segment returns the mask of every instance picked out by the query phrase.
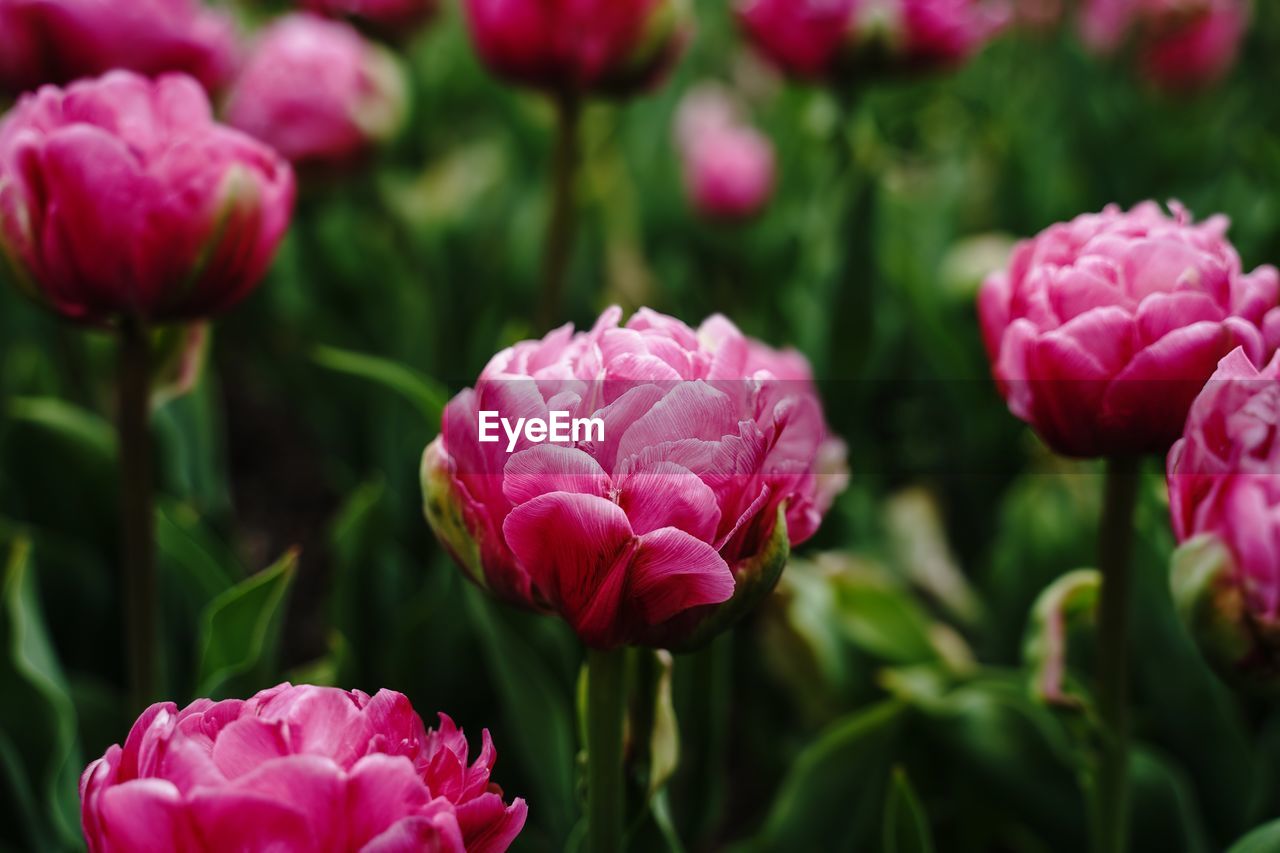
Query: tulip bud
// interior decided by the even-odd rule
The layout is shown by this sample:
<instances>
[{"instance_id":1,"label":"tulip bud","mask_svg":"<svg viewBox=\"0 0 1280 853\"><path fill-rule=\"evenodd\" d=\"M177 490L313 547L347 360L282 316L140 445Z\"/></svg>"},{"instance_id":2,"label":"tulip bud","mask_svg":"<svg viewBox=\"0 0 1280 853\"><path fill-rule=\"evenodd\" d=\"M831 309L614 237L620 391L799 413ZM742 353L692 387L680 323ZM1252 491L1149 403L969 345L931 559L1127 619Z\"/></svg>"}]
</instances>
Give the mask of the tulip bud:
<instances>
[{"instance_id":1,"label":"tulip bud","mask_svg":"<svg viewBox=\"0 0 1280 853\"><path fill-rule=\"evenodd\" d=\"M208 9L195 0L0 0L0 91L25 91L46 83L66 83L119 68L153 76L172 71L189 73L211 92L227 81L235 64L235 34L230 18Z\"/></svg>"},{"instance_id":2,"label":"tulip bud","mask_svg":"<svg viewBox=\"0 0 1280 853\"><path fill-rule=\"evenodd\" d=\"M744 219L759 213L769 201L774 187L775 157L772 143L760 132L741 123L728 96L717 88L699 87L685 97L678 111L676 141L682 155L684 180L687 192L696 210L706 217L716 219Z\"/></svg>"},{"instance_id":3,"label":"tulip bud","mask_svg":"<svg viewBox=\"0 0 1280 853\"><path fill-rule=\"evenodd\" d=\"M227 850L480 850L503 853L523 828L528 808L521 798L505 804L501 790L488 780L496 755L487 730L483 734L483 748L472 763L464 734L442 713L438 729L427 730L405 696L385 689L372 696L360 691L284 683L243 700L198 700L180 710L172 703L153 704L138 718L123 745L114 745L85 769L80 781L82 827L90 853L135 850L194 851L204 853Z\"/></svg>"},{"instance_id":4,"label":"tulip bud","mask_svg":"<svg viewBox=\"0 0 1280 853\"><path fill-rule=\"evenodd\" d=\"M552 92L625 96L657 83L677 59L688 37L691 22L685 0L588 0L579 3L566 0L465 0L472 38L482 59L493 73L514 83L536 87Z\"/></svg>"},{"instance_id":5,"label":"tulip bud","mask_svg":"<svg viewBox=\"0 0 1280 853\"><path fill-rule=\"evenodd\" d=\"M340 168L354 162L377 142L398 132L406 113L406 84L399 66L388 50L363 39L351 26L306 14L286 15L264 31L230 93L226 108L228 123L266 142L300 168Z\"/></svg>"},{"instance_id":6,"label":"tulip bud","mask_svg":"<svg viewBox=\"0 0 1280 853\"><path fill-rule=\"evenodd\" d=\"M430 19L438 10L438 0L304 0L303 7L309 11L335 18L345 19L356 25L388 38L398 38L414 31Z\"/></svg>"},{"instance_id":7,"label":"tulip bud","mask_svg":"<svg viewBox=\"0 0 1280 853\"><path fill-rule=\"evenodd\" d=\"M251 292L265 271L290 219L295 184L288 164L263 144L213 121L208 98L193 79L182 75L166 75L153 82L130 72L116 71L98 79L75 83L64 90L49 86L24 97L0 125L0 255L15 269L17 282L36 299L69 319L100 325L126 314L159 322L199 319L223 311Z\"/></svg>"},{"instance_id":8,"label":"tulip bud","mask_svg":"<svg viewBox=\"0 0 1280 853\"><path fill-rule=\"evenodd\" d=\"M470 576L495 596L531 609L560 614L592 648L632 645L683 648L704 642L752 607L775 586L792 545L810 538L845 480L843 444L829 436L805 360L797 354L772 350L746 338L723 317L712 317L696 330L644 308L620 327L621 310L612 308L589 331L574 333L569 325L494 356L474 388L463 391L446 406L441 434L426 450L422 473L426 515L437 535ZM586 423L586 430L556 432L557 415Z\"/></svg>"}]
</instances>

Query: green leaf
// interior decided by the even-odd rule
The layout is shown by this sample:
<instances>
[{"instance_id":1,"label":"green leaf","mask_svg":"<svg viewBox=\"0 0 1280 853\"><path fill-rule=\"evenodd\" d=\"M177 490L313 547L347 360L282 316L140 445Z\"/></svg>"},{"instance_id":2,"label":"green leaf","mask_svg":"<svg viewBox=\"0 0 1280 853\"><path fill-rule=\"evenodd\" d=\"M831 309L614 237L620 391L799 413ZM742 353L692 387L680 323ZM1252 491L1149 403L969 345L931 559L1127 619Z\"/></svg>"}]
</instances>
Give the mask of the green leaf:
<instances>
[{"instance_id":1,"label":"green leaf","mask_svg":"<svg viewBox=\"0 0 1280 853\"><path fill-rule=\"evenodd\" d=\"M294 549L270 567L241 582L212 601L206 610L202 621L201 650L197 694L209 697L225 689L233 678L250 674L267 666L274 655L283 608L283 603L296 569L298 554ZM256 682L255 687L267 686Z\"/></svg>"},{"instance_id":2,"label":"green leaf","mask_svg":"<svg viewBox=\"0 0 1280 853\"><path fill-rule=\"evenodd\" d=\"M210 346L210 327L208 321L168 326L158 329L152 336L152 354L153 366L151 380L151 405L153 410L158 409L170 402L191 392L199 382L206 363Z\"/></svg>"},{"instance_id":3,"label":"green leaf","mask_svg":"<svg viewBox=\"0 0 1280 853\"><path fill-rule=\"evenodd\" d=\"M1063 575L1048 586L1035 603L1024 649L1024 657L1032 672L1033 693L1048 704L1077 709L1087 709L1089 699L1082 691L1071 689L1068 669L1070 630L1077 624L1094 620L1101 583L1100 575L1093 569L1082 569Z\"/></svg>"},{"instance_id":4,"label":"green leaf","mask_svg":"<svg viewBox=\"0 0 1280 853\"><path fill-rule=\"evenodd\" d=\"M399 394L416 408L433 430L438 428L448 396L446 390L432 379L402 364L383 358L320 345L312 353L313 360L319 365L328 369L367 380Z\"/></svg>"},{"instance_id":5,"label":"green leaf","mask_svg":"<svg viewBox=\"0 0 1280 853\"><path fill-rule=\"evenodd\" d=\"M885 809L883 848L886 853L930 853L934 849L929 825L922 807L910 783L906 773L901 767L894 767Z\"/></svg>"},{"instance_id":6,"label":"green leaf","mask_svg":"<svg viewBox=\"0 0 1280 853\"><path fill-rule=\"evenodd\" d=\"M1229 848L1228 853L1274 853L1280 849L1280 819L1263 825L1255 829L1237 841Z\"/></svg>"},{"instance_id":7,"label":"green leaf","mask_svg":"<svg viewBox=\"0 0 1280 853\"><path fill-rule=\"evenodd\" d=\"M16 421L29 423L45 429L76 446L87 450L95 456L107 462L114 458L116 441L114 431L107 420L94 413L60 399L44 397L16 397L9 400L7 410L9 417Z\"/></svg>"}]
</instances>

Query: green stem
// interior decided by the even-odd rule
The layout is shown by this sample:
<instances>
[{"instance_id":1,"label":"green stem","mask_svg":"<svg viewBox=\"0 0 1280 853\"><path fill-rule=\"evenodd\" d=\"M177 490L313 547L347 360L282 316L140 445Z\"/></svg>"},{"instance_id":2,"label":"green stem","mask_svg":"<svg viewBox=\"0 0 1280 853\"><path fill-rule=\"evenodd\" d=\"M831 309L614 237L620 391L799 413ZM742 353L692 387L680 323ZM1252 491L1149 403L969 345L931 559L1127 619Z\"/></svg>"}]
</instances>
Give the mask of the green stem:
<instances>
[{"instance_id":1,"label":"green stem","mask_svg":"<svg viewBox=\"0 0 1280 853\"><path fill-rule=\"evenodd\" d=\"M557 132L552 168L552 207L544 246L541 300L539 311L539 323L544 330L554 325L560 316L561 302L575 235L576 177L580 159L578 132L580 101L574 93L561 93L556 99Z\"/></svg>"},{"instance_id":2,"label":"green stem","mask_svg":"<svg viewBox=\"0 0 1280 853\"><path fill-rule=\"evenodd\" d=\"M623 825L623 741L626 700L626 650L600 651L588 650L587 674L587 853L619 853L622 849Z\"/></svg>"},{"instance_id":3,"label":"green stem","mask_svg":"<svg viewBox=\"0 0 1280 853\"><path fill-rule=\"evenodd\" d=\"M1137 457L1117 457L1108 461L1099 538L1098 568L1102 577L1099 623L1099 712L1103 728L1103 743L1095 790L1096 845L1099 853L1119 853L1127 848L1128 779L1128 717L1127 710L1129 589L1134 515L1138 491L1141 459Z\"/></svg>"},{"instance_id":4,"label":"green stem","mask_svg":"<svg viewBox=\"0 0 1280 853\"><path fill-rule=\"evenodd\" d=\"M131 703L136 712L152 700L155 672L156 582L154 543L154 518L149 417L150 397L150 347L147 328L135 318L125 318L119 326L118 414L120 469L122 566L125 604L124 614Z\"/></svg>"}]
</instances>

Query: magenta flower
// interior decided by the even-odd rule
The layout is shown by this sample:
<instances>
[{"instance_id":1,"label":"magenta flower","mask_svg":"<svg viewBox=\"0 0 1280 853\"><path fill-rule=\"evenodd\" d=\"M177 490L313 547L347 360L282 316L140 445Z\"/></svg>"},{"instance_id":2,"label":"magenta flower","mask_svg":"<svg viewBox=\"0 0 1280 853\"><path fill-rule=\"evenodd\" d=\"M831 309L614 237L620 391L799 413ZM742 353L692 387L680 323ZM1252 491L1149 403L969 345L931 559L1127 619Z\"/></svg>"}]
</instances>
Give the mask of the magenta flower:
<instances>
[{"instance_id":1,"label":"magenta flower","mask_svg":"<svg viewBox=\"0 0 1280 853\"><path fill-rule=\"evenodd\" d=\"M0 0L0 90L25 91L46 83L66 83L82 77L99 75L113 69L127 69L151 76L172 71L187 72L212 91L228 79L235 62L235 34L229 17L208 9L197 0Z\"/></svg>"},{"instance_id":2,"label":"magenta flower","mask_svg":"<svg viewBox=\"0 0 1280 853\"><path fill-rule=\"evenodd\" d=\"M403 36L414 31L433 16L439 8L439 0L301 0L304 9L331 17L347 19L353 23L390 37Z\"/></svg>"},{"instance_id":3,"label":"magenta flower","mask_svg":"<svg viewBox=\"0 0 1280 853\"><path fill-rule=\"evenodd\" d=\"M1168 484L1173 527L1179 542L1185 543L1183 569L1175 572L1175 590L1200 639L1215 658L1238 670L1280 666L1280 475L1280 441L1276 441L1280 418L1280 356L1260 371L1242 349L1227 354L1190 409L1184 435L1168 454Z\"/></svg>"},{"instance_id":4,"label":"magenta flower","mask_svg":"<svg viewBox=\"0 0 1280 853\"><path fill-rule=\"evenodd\" d=\"M80 783L82 827L91 853L125 853L129 851L187 851L207 853L226 851L357 851L385 853L431 850L476 853L502 853L522 829L528 808L521 798L507 804L489 777L496 755L486 730L480 755L469 765L466 738L443 713L438 730L427 731L404 695L384 689L372 697L360 691L285 684L260 692L248 700L198 700L180 711L173 703L154 704L138 718L123 746L115 745L85 770Z\"/></svg>"},{"instance_id":5,"label":"magenta flower","mask_svg":"<svg viewBox=\"0 0 1280 853\"><path fill-rule=\"evenodd\" d=\"M473 389L463 391L447 405L441 436L428 447L422 463L426 513L438 536L473 580L505 600L563 616L588 645L602 649L627 644L670 646L698 642L749 607L772 588L785 562L788 545L810 538L843 482L843 445L829 435L804 357L747 340L725 317L711 317L697 329L644 308L620 327L621 310L611 307L590 331L575 333L569 325L496 354ZM555 415L600 421L598 433L586 428L569 442L531 430L482 442L484 412L508 419L501 433L523 416L553 423Z\"/></svg>"},{"instance_id":6,"label":"magenta flower","mask_svg":"<svg viewBox=\"0 0 1280 853\"><path fill-rule=\"evenodd\" d=\"M307 14L289 14L265 29L229 94L225 112L229 124L264 141L300 167L342 167L357 159L378 141L390 138L400 127L406 111L405 81L398 65L388 51L362 38L350 25Z\"/></svg>"},{"instance_id":7,"label":"magenta flower","mask_svg":"<svg viewBox=\"0 0 1280 853\"><path fill-rule=\"evenodd\" d=\"M126 313L150 322L202 318L227 308L249 293L263 275L290 219L295 182L288 164L263 144L213 121L207 96L189 76L166 75L153 82L130 72L116 71L98 79L75 83L64 90L49 86L24 97L0 125L0 253L16 271L18 283L35 298L68 318L100 324Z\"/></svg>"},{"instance_id":8,"label":"magenta flower","mask_svg":"<svg viewBox=\"0 0 1280 853\"><path fill-rule=\"evenodd\" d=\"M1192 89L1213 83L1226 74L1234 64L1249 20L1248 0L1085 0L1080 19L1081 32L1086 45L1101 54L1110 54L1126 46L1135 47L1141 72L1156 85L1169 90Z\"/></svg>"},{"instance_id":9,"label":"magenta flower","mask_svg":"<svg viewBox=\"0 0 1280 853\"><path fill-rule=\"evenodd\" d=\"M686 191L695 209L707 218L736 220L754 216L766 206L772 196L776 169L774 148L768 137L741 121L729 97L717 88L700 87L685 97L678 111L676 141L682 158L683 174Z\"/></svg>"},{"instance_id":10,"label":"magenta flower","mask_svg":"<svg viewBox=\"0 0 1280 853\"><path fill-rule=\"evenodd\" d=\"M1189 405L1223 356L1238 346L1257 365L1270 357L1280 336L1280 281L1274 268L1267 266L1245 275L1237 253L1225 237L1228 219L1218 215L1199 225L1177 204L1171 217L1150 201L1124 212L1115 206L1050 227L1035 238L1018 244L1007 270L991 275L983 285L979 302L984 337L997 383L1012 412L1032 425L1049 446L1063 454L1083 457L1166 451L1180 434Z\"/></svg>"},{"instance_id":11,"label":"magenta flower","mask_svg":"<svg viewBox=\"0 0 1280 853\"><path fill-rule=\"evenodd\" d=\"M926 69L957 64L975 53L1000 30L1010 17L1004 5L984 0L890 0L876 3L863 0L743 0L738 7L738 19L755 46L781 69L804 79L835 78L864 69Z\"/></svg>"},{"instance_id":12,"label":"magenta flower","mask_svg":"<svg viewBox=\"0 0 1280 853\"><path fill-rule=\"evenodd\" d=\"M465 0L471 36L483 61L495 74L510 81L555 92L627 95L656 83L674 63L687 40L690 27L684 4L675 0Z\"/></svg>"}]
</instances>

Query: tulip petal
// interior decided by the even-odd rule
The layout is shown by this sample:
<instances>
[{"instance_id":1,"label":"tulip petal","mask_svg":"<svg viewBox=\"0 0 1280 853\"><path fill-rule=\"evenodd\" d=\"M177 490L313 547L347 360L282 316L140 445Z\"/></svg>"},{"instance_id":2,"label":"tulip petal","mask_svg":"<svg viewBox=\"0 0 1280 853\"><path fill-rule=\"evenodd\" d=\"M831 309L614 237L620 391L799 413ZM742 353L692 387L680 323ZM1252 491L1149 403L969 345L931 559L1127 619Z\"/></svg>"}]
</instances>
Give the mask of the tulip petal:
<instances>
[{"instance_id":1,"label":"tulip petal","mask_svg":"<svg viewBox=\"0 0 1280 853\"><path fill-rule=\"evenodd\" d=\"M512 504L520 504L549 492L562 492L604 496L608 494L611 480L596 460L583 450L556 444L541 444L513 454L504 468L502 485L504 494Z\"/></svg>"},{"instance_id":2,"label":"tulip petal","mask_svg":"<svg viewBox=\"0 0 1280 853\"><path fill-rule=\"evenodd\" d=\"M735 585L733 575L727 563L709 544L675 528L663 528L640 537L640 546L630 566L630 591L646 624L656 625L694 606L722 603L732 597Z\"/></svg>"},{"instance_id":3,"label":"tulip petal","mask_svg":"<svg viewBox=\"0 0 1280 853\"><path fill-rule=\"evenodd\" d=\"M703 541L710 541L714 536L720 520L720 511L716 495L708 485L688 468L671 462L658 462L629 475L619 486L618 502L626 514L633 531L639 536L664 527L678 528Z\"/></svg>"}]
</instances>

